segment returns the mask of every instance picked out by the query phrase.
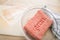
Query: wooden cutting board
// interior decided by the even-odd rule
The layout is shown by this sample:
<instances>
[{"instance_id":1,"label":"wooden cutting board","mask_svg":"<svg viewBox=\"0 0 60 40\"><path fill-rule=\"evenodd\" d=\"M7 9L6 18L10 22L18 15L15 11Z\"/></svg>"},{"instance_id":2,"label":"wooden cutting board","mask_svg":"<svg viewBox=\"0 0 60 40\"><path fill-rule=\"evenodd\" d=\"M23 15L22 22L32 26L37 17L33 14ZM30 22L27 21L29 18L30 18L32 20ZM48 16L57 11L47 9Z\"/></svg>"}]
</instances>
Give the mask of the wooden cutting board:
<instances>
[{"instance_id":1,"label":"wooden cutting board","mask_svg":"<svg viewBox=\"0 0 60 40\"><path fill-rule=\"evenodd\" d=\"M0 40L26 40L23 36L19 37L21 36L17 36L5 35L0 34Z\"/></svg>"}]
</instances>

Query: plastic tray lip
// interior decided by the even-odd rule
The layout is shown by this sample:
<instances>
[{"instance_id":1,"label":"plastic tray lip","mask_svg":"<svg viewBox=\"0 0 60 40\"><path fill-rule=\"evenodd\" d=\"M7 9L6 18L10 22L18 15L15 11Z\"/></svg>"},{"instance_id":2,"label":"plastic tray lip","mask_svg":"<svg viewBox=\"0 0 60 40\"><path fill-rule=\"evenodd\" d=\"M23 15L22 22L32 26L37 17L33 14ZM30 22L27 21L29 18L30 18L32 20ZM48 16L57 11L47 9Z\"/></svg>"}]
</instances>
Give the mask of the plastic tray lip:
<instances>
[{"instance_id":1,"label":"plastic tray lip","mask_svg":"<svg viewBox=\"0 0 60 40\"><path fill-rule=\"evenodd\" d=\"M25 11L24 13L26 13L30 11L30 10L39 9L46 9L44 10L49 11L45 8L33 7L35 8L30 8ZM25 36L27 40L31 40L27 35L26 37L25 30L23 28L22 26L22 28L24 32L24 36ZM22 21L24 17L24 15L25 15L27 14L23 14L21 21L21 25L23 26L23 22L22 24L23 21ZM52 16L54 21L56 21L53 16L51 12L51 14L46 14ZM54 22L55 24L57 23L55 22ZM56 24L55 26L57 26Z\"/></svg>"}]
</instances>

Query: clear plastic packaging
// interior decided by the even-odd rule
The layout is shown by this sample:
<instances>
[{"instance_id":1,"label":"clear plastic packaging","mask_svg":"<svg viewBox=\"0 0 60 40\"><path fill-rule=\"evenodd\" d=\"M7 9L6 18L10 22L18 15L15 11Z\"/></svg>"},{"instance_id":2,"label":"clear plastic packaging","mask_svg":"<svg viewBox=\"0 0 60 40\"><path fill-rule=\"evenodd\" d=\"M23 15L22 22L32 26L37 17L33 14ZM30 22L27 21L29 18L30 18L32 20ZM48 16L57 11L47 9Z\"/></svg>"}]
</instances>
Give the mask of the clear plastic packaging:
<instances>
[{"instance_id":1,"label":"clear plastic packaging","mask_svg":"<svg viewBox=\"0 0 60 40\"><path fill-rule=\"evenodd\" d=\"M27 10L26 9L26 13L25 11L23 17L22 15L21 23L23 27L21 28L24 28L24 26L27 22L27 21L33 17L37 11L41 9L42 10L44 11L45 8L32 8ZM54 22L53 26L56 26L56 23L54 18L51 12L50 14L47 10L46 8L45 12L50 18L54 20L53 24ZM23 29L25 36L27 40L32 40L34 38L32 38L26 33L24 29Z\"/></svg>"}]
</instances>

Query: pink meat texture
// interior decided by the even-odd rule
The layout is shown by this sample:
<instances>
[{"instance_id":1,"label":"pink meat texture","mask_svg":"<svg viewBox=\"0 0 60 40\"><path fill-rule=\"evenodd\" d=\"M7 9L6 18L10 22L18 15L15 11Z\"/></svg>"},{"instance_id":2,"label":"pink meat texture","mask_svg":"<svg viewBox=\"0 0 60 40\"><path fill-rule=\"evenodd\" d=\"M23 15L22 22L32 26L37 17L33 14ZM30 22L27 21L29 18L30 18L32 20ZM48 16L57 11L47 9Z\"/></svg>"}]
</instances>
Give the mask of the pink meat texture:
<instances>
[{"instance_id":1,"label":"pink meat texture","mask_svg":"<svg viewBox=\"0 0 60 40\"><path fill-rule=\"evenodd\" d=\"M24 29L29 35L38 40L41 40L45 33L51 25L53 23L52 19L45 14L42 10L38 10L36 14L33 16L35 17L33 17L29 20L28 21L24 27Z\"/></svg>"}]
</instances>

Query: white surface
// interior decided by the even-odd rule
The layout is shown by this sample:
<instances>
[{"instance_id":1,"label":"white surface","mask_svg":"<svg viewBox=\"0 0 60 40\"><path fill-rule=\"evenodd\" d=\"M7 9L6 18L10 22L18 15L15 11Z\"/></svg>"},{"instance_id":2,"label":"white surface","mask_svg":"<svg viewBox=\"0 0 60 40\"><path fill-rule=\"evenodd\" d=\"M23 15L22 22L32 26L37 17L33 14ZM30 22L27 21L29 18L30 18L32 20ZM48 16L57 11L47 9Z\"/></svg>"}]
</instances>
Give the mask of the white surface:
<instances>
[{"instance_id":1,"label":"white surface","mask_svg":"<svg viewBox=\"0 0 60 40\"><path fill-rule=\"evenodd\" d=\"M21 16L23 12L24 10L25 12L25 8L30 7L30 8L37 7L44 7L42 6L47 5L47 7L51 8L49 9L54 9L54 11L58 9L57 8L59 9L60 7L60 3L59 5L60 1L58 0L7 0L9 1L5 1L4 4L2 3L3 5L10 5L14 6L12 5L19 6L21 9L21 10L18 11L21 13L19 17L21 18ZM10 26L6 27L5 25L5 27L1 26L1 24L5 24L0 22L1 23L0 26L0 34L5 34L18 36L23 36L23 34L21 28L21 26L20 28L21 24L20 23L20 27L19 25L18 27L18 22L14 25L16 26ZM5 6L2 8L7 7ZM18 17L18 16L19 15L15 16ZM1 8L0 10L1 12ZM58 12L57 10L56 12ZM1 2L1 1L0 0L0 2ZM22 8L23 8L24 9L22 9ZM20 19L20 21L21 21L21 20ZM13 21L13 23L14 23L14 22Z\"/></svg>"},{"instance_id":2,"label":"white surface","mask_svg":"<svg viewBox=\"0 0 60 40\"><path fill-rule=\"evenodd\" d=\"M0 21L1 21L1 17L3 19L2 22L0 22L0 34L15 35L15 36L23 36L24 35L22 29L21 29L21 24L19 24L19 21L21 23L21 18L23 13L24 13L25 10L25 8L24 9L15 9L16 12L14 12L13 16L11 18L13 17L12 21L8 21L8 19L7 18L5 18L5 16L3 16L3 11L4 9L8 9L9 10L9 9L13 9L13 6L0 6ZM7 23L7 25L4 24L4 23ZM10 17L11 15L6 17ZM16 15L15 15L16 14ZM6 20L5 20L6 19Z\"/></svg>"}]
</instances>

